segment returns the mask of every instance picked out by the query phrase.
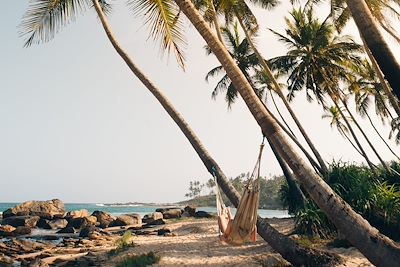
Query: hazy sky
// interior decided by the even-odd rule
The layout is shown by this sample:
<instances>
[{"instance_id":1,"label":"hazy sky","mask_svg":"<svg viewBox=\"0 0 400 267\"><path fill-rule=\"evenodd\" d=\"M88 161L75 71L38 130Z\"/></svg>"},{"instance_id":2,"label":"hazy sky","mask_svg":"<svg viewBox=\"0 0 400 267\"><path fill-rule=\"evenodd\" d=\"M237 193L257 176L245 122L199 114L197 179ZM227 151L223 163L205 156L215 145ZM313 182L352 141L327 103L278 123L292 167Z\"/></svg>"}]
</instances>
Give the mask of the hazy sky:
<instances>
[{"instance_id":1,"label":"hazy sky","mask_svg":"<svg viewBox=\"0 0 400 267\"><path fill-rule=\"evenodd\" d=\"M146 88L134 77L110 45L93 10L87 12L61 31L54 40L46 44L23 48L24 39L18 36L17 26L28 5L28 1L5 1L0 11L0 35L2 39L0 46L0 175L1 186L0 202L23 201L33 199L59 198L66 202L121 202L132 201L155 202L170 202L183 200L190 180L207 181L210 176L184 136ZM161 88L194 129L207 148L229 177L252 170L258 151L261 135L258 126L240 99L234 104L232 110L228 111L222 95L214 102L210 96L217 79L206 84L204 77L208 70L219 64L212 56L206 57L203 47L205 43L194 30L192 26L186 28L186 35L189 45L187 52L187 71L183 72L178 68L172 56L161 59L157 45L147 38L147 33L141 19L134 19L126 10L122 1L116 1L115 9L110 21L117 38L144 72ZM360 162L361 159L339 134L329 127L329 121L321 119L322 112L320 107L308 104L303 97L298 97L293 106L325 160L340 159ZM282 6L271 12L256 10L264 28L269 27L282 32L287 6ZM263 30L258 39L258 45L266 58L284 53L285 49L269 32ZM264 175L280 174L280 169L268 148L263 158L262 171ZM373 140L386 160L394 158L373 133ZM383 135L388 136L389 130L376 121ZM370 126L365 122L366 131L372 132ZM399 47L393 46L395 53L400 53ZM392 140L391 147L400 152Z\"/></svg>"}]
</instances>

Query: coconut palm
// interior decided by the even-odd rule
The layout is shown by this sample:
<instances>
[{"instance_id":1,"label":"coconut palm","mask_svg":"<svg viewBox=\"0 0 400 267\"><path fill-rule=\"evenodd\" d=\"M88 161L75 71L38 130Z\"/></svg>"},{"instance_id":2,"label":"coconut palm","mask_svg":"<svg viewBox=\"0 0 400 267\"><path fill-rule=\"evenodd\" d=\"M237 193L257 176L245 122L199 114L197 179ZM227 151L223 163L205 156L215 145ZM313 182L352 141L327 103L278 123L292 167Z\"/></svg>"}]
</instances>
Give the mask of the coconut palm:
<instances>
[{"instance_id":1,"label":"coconut palm","mask_svg":"<svg viewBox=\"0 0 400 267\"><path fill-rule=\"evenodd\" d=\"M189 0L175 0L182 11L197 30L223 66L232 82L245 102L253 116L261 128L264 134L275 146L282 157L288 164L302 185L307 191L315 202L327 215L335 225L346 237L352 244L356 247L373 263L388 266L399 266L400 247L394 242L381 234L364 219L358 214L352 210L350 206L343 201L301 158L290 145L284 136L276 122L262 103L228 52L211 30L207 23ZM258 226L264 226L259 221Z\"/></svg>"},{"instance_id":2,"label":"coconut palm","mask_svg":"<svg viewBox=\"0 0 400 267\"><path fill-rule=\"evenodd\" d=\"M257 57L262 70L269 79L271 79L273 87L276 92L282 100L298 128L317 159L319 164L318 168L322 174L327 173L327 167L322 157L310 138L294 112L285 98L279 85L271 71L251 38L258 28L257 20L248 5L244 0L237 1L229 0L218 0L214 2L211 0L196 0L194 2L197 9L201 10L205 19L213 23L215 26L217 34L221 42L224 42L219 32L217 14L223 14L227 25L231 24L234 20L236 18L245 34L249 44ZM254 0L249 2L264 9L270 9L274 7L278 4L278 0Z\"/></svg>"},{"instance_id":3,"label":"coconut palm","mask_svg":"<svg viewBox=\"0 0 400 267\"><path fill-rule=\"evenodd\" d=\"M339 103L343 104L346 110L383 166L387 166L348 108L347 104L338 86L341 81L347 82L349 78L353 76L352 71L362 62L358 54L362 51L362 47L354 43L352 39L348 36L339 37L334 35L334 27L325 20L322 24L313 15L313 11L310 7L305 13L302 9L295 10L291 12L292 21L287 19L287 25L286 36L273 31L279 38L283 42L290 48L289 52L285 55L273 58L270 62L273 68L288 74L288 87L290 94L290 98L293 98L296 92L305 88L307 98L311 101L315 97L322 106L327 109L325 97L328 96L334 103L340 113ZM363 156L372 170L374 169L374 165L367 155L364 149L358 141L354 132L349 123L348 128Z\"/></svg>"},{"instance_id":4,"label":"coconut palm","mask_svg":"<svg viewBox=\"0 0 400 267\"><path fill-rule=\"evenodd\" d=\"M400 65L391 50L380 31L371 11L365 0L347 0L346 2L348 7L360 33L378 64L386 79L389 83L398 99L400 99ZM383 1L377 1L379 2L386 3ZM393 1L397 3L399 1Z\"/></svg>"},{"instance_id":5,"label":"coconut palm","mask_svg":"<svg viewBox=\"0 0 400 267\"><path fill-rule=\"evenodd\" d=\"M184 134L210 173L216 176L219 185L223 191L234 205L238 206L240 196L215 161L210 155L183 117L173 106L158 88L133 62L129 56L121 47L113 34L105 16L104 11L109 10L109 7L105 1L91 0L108 38L117 52L134 74L156 98ZM36 0L30 7L25 16L23 23L23 27L30 36L30 42L26 45L48 41L53 38L55 33L75 16L77 12L83 11L83 5L88 3L77 0L67 0L63 1L53 0ZM324 263L328 263L335 260L329 253L325 253L301 247L292 240L277 231L268 223L266 219L258 218L258 232L273 248L284 256L289 261L297 265L301 265L318 266L320 261ZM160 24L159 18L155 10L157 5L149 1L150 15L156 18L156 24ZM174 27L177 23L177 16L171 16L173 23L169 25ZM143 2L139 7L147 11ZM164 32L163 28L162 24L160 30ZM29 22L33 23L29 28ZM317 258L312 256L317 254Z\"/></svg>"}]
</instances>

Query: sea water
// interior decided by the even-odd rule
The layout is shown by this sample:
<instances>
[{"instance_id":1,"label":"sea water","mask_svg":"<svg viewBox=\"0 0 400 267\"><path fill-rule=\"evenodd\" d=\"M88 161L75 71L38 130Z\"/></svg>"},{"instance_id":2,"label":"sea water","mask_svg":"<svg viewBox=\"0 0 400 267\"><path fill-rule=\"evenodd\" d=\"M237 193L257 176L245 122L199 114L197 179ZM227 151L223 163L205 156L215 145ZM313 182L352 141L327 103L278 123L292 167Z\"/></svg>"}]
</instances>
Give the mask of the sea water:
<instances>
[{"instance_id":1,"label":"sea water","mask_svg":"<svg viewBox=\"0 0 400 267\"><path fill-rule=\"evenodd\" d=\"M80 210L84 209L88 210L89 214L96 210L102 211L116 216L123 214L135 213L141 215L142 217L146 214L154 212L156 208L165 207L165 204L155 205L147 205L125 204L109 204L97 203L99 204L91 203L66 203L65 206L66 211ZM259 215L264 218L274 218L272 217L280 218L291 217L286 210L275 210L259 209L258 212ZM5 210L20 203L0 203L0 214ZM209 212L216 213L216 207L197 207L196 210ZM231 211L235 215L236 209L232 208Z\"/></svg>"}]
</instances>

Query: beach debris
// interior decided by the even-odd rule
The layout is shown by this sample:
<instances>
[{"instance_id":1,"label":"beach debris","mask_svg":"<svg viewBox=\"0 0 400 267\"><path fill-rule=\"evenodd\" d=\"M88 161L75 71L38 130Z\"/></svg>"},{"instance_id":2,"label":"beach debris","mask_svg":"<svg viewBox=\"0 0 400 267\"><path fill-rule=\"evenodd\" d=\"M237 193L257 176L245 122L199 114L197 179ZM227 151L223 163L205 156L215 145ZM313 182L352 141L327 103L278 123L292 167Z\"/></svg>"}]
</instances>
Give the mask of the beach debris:
<instances>
[{"instance_id":1,"label":"beach debris","mask_svg":"<svg viewBox=\"0 0 400 267\"><path fill-rule=\"evenodd\" d=\"M12 208L8 209L3 212L3 218L6 218L16 216L24 216L29 215L34 216L38 216L41 218L49 219L58 218L63 218L65 213L65 209L64 204L61 200L57 199L46 201L28 201L21 204L17 205Z\"/></svg>"}]
</instances>

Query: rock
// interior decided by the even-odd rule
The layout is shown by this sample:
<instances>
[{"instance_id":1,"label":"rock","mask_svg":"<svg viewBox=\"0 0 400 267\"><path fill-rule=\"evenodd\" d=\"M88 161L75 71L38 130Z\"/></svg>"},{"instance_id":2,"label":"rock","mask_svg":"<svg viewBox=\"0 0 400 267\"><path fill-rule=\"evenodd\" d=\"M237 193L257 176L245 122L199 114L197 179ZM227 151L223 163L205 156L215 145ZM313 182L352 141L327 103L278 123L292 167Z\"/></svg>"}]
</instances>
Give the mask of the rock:
<instances>
[{"instance_id":1,"label":"rock","mask_svg":"<svg viewBox=\"0 0 400 267\"><path fill-rule=\"evenodd\" d=\"M188 205L190 206L186 206L184 209L184 211L188 213L191 217L194 217L196 212L196 207L192 206Z\"/></svg>"},{"instance_id":2,"label":"rock","mask_svg":"<svg viewBox=\"0 0 400 267\"><path fill-rule=\"evenodd\" d=\"M86 227L84 226L93 225L96 223L93 223L93 218L83 217L79 217L81 218L75 218L70 220L67 225L66 227L72 227L76 229L80 229Z\"/></svg>"},{"instance_id":3,"label":"rock","mask_svg":"<svg viewBox=\"0 0 400 267\"><path fill-rule=\"evenodd\" d=\"M40 228L47 229L49 220L42 218L40 218L36 225L36 227Z\"/></svg>"},{"instance_id":4,"label":"rock","mask_svg":"<svg viewBox=\"0 0 400 267\"><path fill-rule=\"evenodd\" d=\"M198 218L212 218L215 216L205 211L198 211L195 213L195 217Z\"/></svg>"},{"instance_id":5,"label":"rock","mask_svg":"<svg viewBox=\"0 0 400 267\"><path fill-rule=\"evenodd\" d=\"M3 212L3 218L6 218L14 216L24 216L29 215L34 216L38 216L41 218L49 219L58 218L63 218L65 212L64 203L60 200L55 199L48 201L31 201L25 202Z\"/></svg>"},{"instance_id":6,"label":"rock","mask_svg":"<svg viewBox=\"0 0 400 267\"><path fill-rule=\"evenodd\" d=\"M154 211L159 212L163 213L167 211L177 209L181 209L178 207L167 207L163 208L158 208Z\"/></svg>"},{"instance_id":7,"label":"rock","mask_svg":"<svg viewBox=\"0 0 400 267\"><path fill-rule=\"evenodd\" d=\"M16 228L10 225L0 225L0 237L5 237L14 235L12 233Z\"/></svg>"},{"instance_id":8,"label":"rock","mask_svg":"<svg viewBox=\"0 0 400 267\"><path fill-rule=\"evenodd\" d=\"M115 220L115 218L109 214L102 211L94 211L92 214L92 216L95 216L97 220L98 223L99 221L99 227L102 228L107 228L110 224L111 222Z\"/></svg>"},{"instance_id":9,"label":"rock","mask_svg":"<svg viewBox=\"0 0 400 267\"><path fill-rule=\"evenodd\" d=\"M142 222L148 224L160 219L163 219L163 214L160 212L153 212L155 213L147 214L143 217Z\"/></svg>"},{"instance_id":10,"label":"rock","mask_svg":"<svg viewBox=\"0 0 400 267\"><path fill-rule=\"evenodd\" d=\"M37 258L39 259L35 259L32 263L31 261L27 266L28 267L49 267L49 265L41 259Z\"/></svg>"},{"instance_id":11,"label":"rock","mask_svg":"<svg viewBox=\"0 0 400 267\"><path fill-rule=\"evenodd\" d=\"M61 229L66 227L68 223L69 222L65 219L53 219L55 220L48 221L47 225L48 226L43 228L48 229L53 229L53 230L57 229Z\"/></svg>"},{"instance_id":12,"label":"rock","mask_svg":"<svg viewBox=\"0 0 400 267\"><path fill-rule=\"evenodd\" d=\"M14 236L25 235L31 234L32 230L30 227L22 226L20 226L16 228L12 233Z\"/></svg>"},{"instance_id":13,"label":"rock","mask_svg":"<svg viewBox=\"0 0 400 267\"><path fill-rule=\"evenodd\" d=\"M152 222L147 223L146 226L162 225L166 224L165 220L161 219L157 219L159 220L156 220Z\"/></svg>"},{"instance_id":14,"label":"rock","mask_svg":"<svg viewBox=\"0 0 400 267\"><path fill-rule=\"evenodd\" d=\"M180 209L168 209L170 210L165 210L167 211L162 212L164 219L180 218L182 214L182 210Z\"/></svg>"},{"instance_id":15,"label":"rock","mask_svg":"<svg viewBox=\"0 0 400 267\"><path fill-rule=\"evenodd\" d=\"M96 227L92 225L89 225L81 229L80 234L79 232L79 237L89 237L89 234L93 232L96 232L97 230L97 228Z\"/></svg>"},{"instance_id":16,"label":"rock","mask_svg":"<svg viewBox=\"0 0 400 267\"><path fill-rule=\"evenodd\" d=\"M82 209L82 210L71 211L66 213L65 218L69 221L71 219L79 218L88 217L89 215L88 211L86 209Z\"/></svg>"},{"instance_id":17,"label":"rock","mask_svg":"<svg viewBox=\"0 0 400 267\"><path fill-rule=\"evenodd\" d=\"M0 266L11 266L14 262L14 260L12 258L5 255L0 254Z\"/></svg>"},{"instance_id":18,"label":"rock","mask_svg":"<svg viewBox=\"0 0 400 267\"><path fill-rule=\"evenodd\" d=\"M40 218L37 216L14 216L12 217L8 217L4 219L3 218L2 224L6 225L10 225L16 227L20 226L24 226L31 227L31 228L35 227Z\"/></svg>"},{"instance_id":19,"label":"rock","mask_svg":"<svg viewBox=\"0 0 400 267\"><path fill-rule=\"evenodd\" d=\"M76 233L76 232L75 228L71 227L66 227L58 231L57 232L57 233L64 234L72 234Z\"/></svg>"},{"instance_id":20,"label":"rock","mask_svg":"<svg viewBox=\"0 0 400 267\"><path fill-rule=\"evenodd\" d=\"M159 229L157 232L158 235L161 236L159 235L164 235L168 233L171 233L171 230L167 228L161 228L163 229Z\"/></svg>"},{"instance_id":21,"label":"rock","mask_svg":"<svg viewBox=\"0 0 400 267\"><path fill-rule=\"evenodd\" d=\"M143 223L139 214L124 214L126 215L121 215L117 217L114 221L110 223L109 227L119 226L134 225L140 225Z\"/></svg>"},{"instance_id":22,"label":"rock","mask_svg":"<svg viewBox=\"0 0 400 267\"><path fill-rule=\"evenodd\" d=\"M92 225L96 225L97 221L97 217L93 216L89 216L87 217L86 217L88 221L88 223Z\"/></svg>"}]
</instances>

